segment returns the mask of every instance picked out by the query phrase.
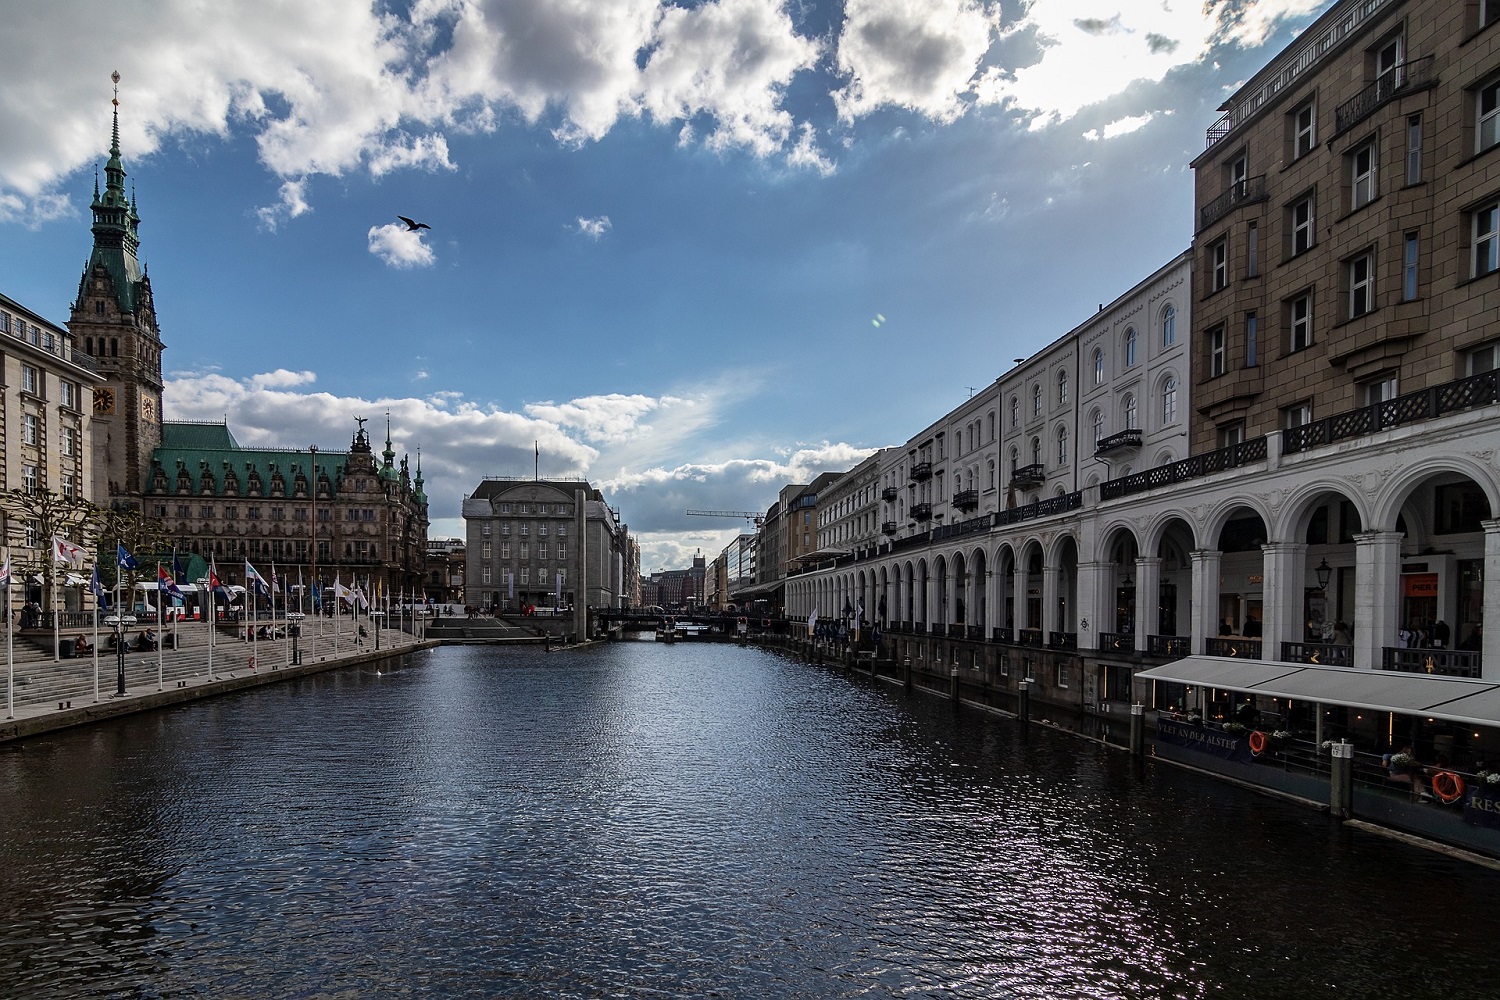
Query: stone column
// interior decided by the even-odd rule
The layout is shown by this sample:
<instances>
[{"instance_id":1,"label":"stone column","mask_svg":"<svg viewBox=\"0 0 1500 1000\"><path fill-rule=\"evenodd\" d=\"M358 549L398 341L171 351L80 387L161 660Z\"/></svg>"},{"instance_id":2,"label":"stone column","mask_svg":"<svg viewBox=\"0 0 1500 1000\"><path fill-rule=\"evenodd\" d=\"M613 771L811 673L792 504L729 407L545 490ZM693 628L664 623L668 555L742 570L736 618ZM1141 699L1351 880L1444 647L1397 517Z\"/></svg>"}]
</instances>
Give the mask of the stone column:
<instances>
[{"instance_id":1,"label":"stone column","mask_svg":"<svg viewBox=\"0 0 1500 1000\"><path fill-rule=\"evenodd\" d=\"M1353 667L1369 669L1379 668L1383 660L1383 647L1395 646L1400 614L1400 547L1404 536L1396 531L1372 531L1355 535L1356 551L1355 617L1353 643Z\"/></svg>"},{"instance_id":2,"label":"stone column","mask_svg":"<svg viewBox=\"0 0 1500 1000\"><path fill-rule=\"evenodd\" d=\"M1133 626L1135 631L1134 640L1136 653L1144 653L1148 647L1148 636L1159 634L1159 614L1161 557L1139 557L1135 560L1136 598Z\"/></svg>"},{"instance_id":3,"label":"stone column","mask_svg":"<svg viewBox=\"0 0 1500 1000\"><path fill-rule=\"evenodd\" d=\"M1023 628L1032 627L1027 618L1027 602L1028 575L1022 563L1018 559L1013 575L1013 589L1012 600L1014 611L1014 621L1015 637L1019 639L1019 631Z\"/></svg>"},{"instance_id":4,"label":"stone column","mask_svg":"<svg viewBox=\"0 0 1500 1000\"><path fill-rule=\"evenodd\" d=\"M1098 632L1108 631L1102 617L1104 613L1100 598L1101 581L1106 578L1109 568L1109 563L1087 562L1078 565L1077 606L1078 642L1080 651L1092 651L1098 649Z\"/></svg>"},{"instance_id":5,"label":"stone column","mask_svg":"<svg viewBox=\"0 0 1500 1000\"><path fill-rule=\"evenodd\" d=\"M1059 582L1061 577L1060 568L1052 565L1044 564L1042 583L1042 617L1043 643L1049 642L1052 632L1061 630L1057 604Z\"/></svg>"},{"instance_id":6,"label":"stone column","mask_svg":"<svg viewBox=\"0 0 1500 1000\"><path fill-rule=\"evenodd\" d=\"M1275 542L1262 545L1263 570L1262 660L1282 660L1282 643L1303 641L1305 629L1303 596L1305 584L1307 546L1302 543Z\"/></svg>"},{"instance_id":7,"label":"stone column","mask_svg":"<svg viewBox=\"0 0 1500 1000\"><path fill-rule=\"evenodd\" d=\"M1220 585L1222 552L1218 550L1196 550L1191 553L1192 567L1192 606L1191 613L1192 635L1192 653L1204 654L1206 639L1217 634L1219 585Z\"/></svg>"},{"instance_id":8,"label":"stone column","mask_svg":"<svg viewBox=\"0 0 1500 1000\"><path fill-rule=\"evenodd\" d=\"M1482 607L1483 622L1487 627L1481 634L1482 641L1481 676L1486 681L1500 681L1500 518L1482 522L1485 534L1484 577ZM1462 637L1454 635L1454 642L1462 641Z\"/></svg>"}]
</instances>

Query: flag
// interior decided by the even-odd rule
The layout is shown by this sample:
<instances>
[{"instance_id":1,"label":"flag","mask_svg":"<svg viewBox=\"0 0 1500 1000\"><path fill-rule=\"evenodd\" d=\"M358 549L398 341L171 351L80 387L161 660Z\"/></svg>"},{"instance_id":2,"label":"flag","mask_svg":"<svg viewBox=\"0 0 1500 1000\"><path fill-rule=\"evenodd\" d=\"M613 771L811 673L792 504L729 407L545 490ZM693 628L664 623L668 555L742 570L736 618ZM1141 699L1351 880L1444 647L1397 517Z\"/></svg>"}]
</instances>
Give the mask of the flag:
<instances>
[{"instance_id":1,"label":"flag","mask_svg":"<svg viewBox=\"0 0 1500 1000\"><path fill-rule=\"evenodd\" d=\"M136 560L122 544L117 542L117 563L119 568L129 570L135 570L138 565Z\"/></svg>"},{"instance_id":2,"label":"flag","mask_svg":"<svg viewBox=\"0 0 1500 1000\"><path fill-rule=\"evenodd\" d=\"M175 582L179 584L186 583L186 572L180 561L180 557L174 548L172 563L172 575Z\"/></svg>"},{"instance_id":3,"label":"flag","mask_svg":"<svg viewBox=\"0 0 1500 1000\"><path fill-rule=\"evenodd\" d=\"M265 580L246 559L244 571L247 588L251 588L257 596L267 596L270 592Z\"/></svg>"},{"instance_id":4,"label":"flag","mask_svg":"<svg viewBox=\"0 0 1500 1000\"><path fill-rule=\"evenodd\" d=\"M160 591L175 599L182 600L185 596L173 577L162 565L158 563L158 587Z\"/></svg>"},{"instance_id":5,"label":"flag","mask_svg":"<svg viewBox=\"0 0 1500 1000\"><path fill-rule=\"evenodd\" d=\"M100 608L107 608L108 604L108 593L104 587L100 577L97 563L93 569L92 576L89 585L89 590L93 593Z\"/></svg>"},{"instance_id":6,"label":"flag","mask_svg":"<svg viewBox=\"0 0 1500 1000\"><path fill-rule=\"evenodd\" d=\"M221 595L228 603L229 595L227 589L224 587L217 574L216 567L216 563L210 563L208 574L208 585L211 592L216 595Z\"/></svg>"},{"instance_id":7,"label":"flag","mask_svg":"<svg viewBox=\"0 0 1500 1000\"><path fill-rule=\"evenodd\" d=\"M58 536L52 536L52 555L55 563L68 565L75 569L82 569L85 561L85 553L81 546L76 545Z\"/></svg>"},{"instance_id":8,"label":"flag","mask_svg":"<svg viewBox=\"0 0 1500 1000\"><path fill-rule=\"evenodd\" d=\"M812 634L815 630L818 618L818 610L815 608L810 615L807 622L809 634Z\"/></svg>"},{"instance_id":9,"label":"flag","mask_svg":"<svg viewBox=\"0 0 1500 1000\"><path fill-rule=\"evenodd\" d=\"M9 588L11 581L11 567L9 551L7 547L4 555L3 564L0 564L0 589L4 589Z\"/></svg>"},{"instance_id":10,"label":"flag","mask_svg":"<svg viewBox=\"0 0 1500 1000\"><path fill-rule=\"evenodd\" d=\"M275 564L273 560L270 585L273 592L278 592L281 588Z\"/></svg>"},{"instance_id":11,"label":"flag","mask_svg":"<svg viewBox=\"0 0 1500 1000\"><path fill-rule=\"evenodd\" d=\"M310 589L312 602L315 612L321 611L321 602L322 592L316 578L311 585Z\"/></svg>"}]
</instances>

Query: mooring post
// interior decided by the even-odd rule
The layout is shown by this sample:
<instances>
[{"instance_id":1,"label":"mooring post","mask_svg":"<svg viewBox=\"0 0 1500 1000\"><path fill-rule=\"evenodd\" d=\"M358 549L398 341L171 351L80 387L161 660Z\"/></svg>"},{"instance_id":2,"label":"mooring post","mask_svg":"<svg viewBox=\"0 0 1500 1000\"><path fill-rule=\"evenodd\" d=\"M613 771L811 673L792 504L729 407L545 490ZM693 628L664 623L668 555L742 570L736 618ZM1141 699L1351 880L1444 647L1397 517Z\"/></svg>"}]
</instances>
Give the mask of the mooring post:
<instances>
[{"instance_id":1,"label":"mooring post","mask_svg":"<svg viewBox=\"0 0 1500 1000\"><path fill-rule=\"evenodd\" d=\"M1352 818L1354 814L1353 805L1354 745L1345 739L1331 745L1330 778L1330 813L1338 819Z\"/></svg>"},{"instance_id":2,"label":"mooring post","mask_svg":"<svg viewBox=\"0 0 1500 1000\"><path fill-rule=\"evenodd\" d=\"M958 668L955 667L950 670L949 685L949 695L953 706L956 710L959 704L959 699L960 677Z\"/></svg>"},{"instance_id":3,"label":"mooring post","mask_svg":"<svg viewBox=\"0 0 1500 1000\"><path fill-rule=\"evenodd\" d=\"M1144 705L1140 703L1133 703L1130 707L1130 728L1129 741L1130 753L1134 756L1142 756L1144 751Z\"/></svg>"},{"instance_id":4,"label":"mooring post","mask_svg":"<svg viewBox=\"0 0 1500 1000\"><path fill-rule=\"evenodd\" d=\"M1018 717L1023 722L1029 722L1029 693L1031 681L1028 679L1022 679L1019 684L1019 694Z\"/></svg>"},{"instance_id":5,"label":"mooring post","mask_svg":"<svg viewBox=\"0 0 1500 1000\"><path fill-rule=\"evenodd\" d=\"M911 663L911 659L908 655L903 662L903 684L905 692L909 694L912 690L913 684Z\"/></svg>"}]
</instances>

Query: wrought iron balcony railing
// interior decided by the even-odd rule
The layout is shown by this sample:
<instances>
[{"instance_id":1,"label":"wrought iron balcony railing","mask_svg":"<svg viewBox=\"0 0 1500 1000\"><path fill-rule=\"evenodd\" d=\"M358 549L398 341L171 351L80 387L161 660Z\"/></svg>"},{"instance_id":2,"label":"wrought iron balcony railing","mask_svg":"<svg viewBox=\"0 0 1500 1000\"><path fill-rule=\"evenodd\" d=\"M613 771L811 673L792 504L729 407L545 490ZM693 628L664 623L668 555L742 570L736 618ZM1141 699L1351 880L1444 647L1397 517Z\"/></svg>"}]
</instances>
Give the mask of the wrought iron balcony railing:
<instances>
[{"instance_id":1,"label":"wrought iron balcony railing","mask_svg":"<svg viewBox=\"0 0 1500 1000\"><path fill-rule=\"evenodd\" d=\"M1387 71L1353 98L1336 108L1334 138L1351 129L1385 104L1403 94L1424 86L1430 82L1432 77L1433 57L1429 55L1400 64Z\"/></svg>"},{"instance_id":2,"label":"wrought iron balcony railing","mask_svg":"<svg viewBox=\"0 0 1500 1000\"><path fill-rule=\"evenodd\" d=\"M932 517L932 504L925 502L912 505L909 510L910 515L917 521L929 521Z\"/></svg>"},{"instance_id":3,"label":"wrought iron balcony railing","mask_svg":"<svg viewBox=\"0 0 1500 1000\"><path fill-rule=\"evenodd\" d=\"M1039 485L1045 481L1045 467L1041 464L1033 464L1021 467L1013 471L1011 478L1012 483L1019 488L1024 488Z\"/></svg>"},{"instance_id":4,"label":"wrought iron balcony railing","mask_svg":"<svg viewBox=\"0 0 1500 1000\"><path fill-rule=\"evenodd\" d=\"M893 486L884 488L881 495L883 501L890 502L896 501L899 497L899 488Z\"/></svg>"},{"instance_id":5,"label":"wrought iron balcony railing","mask_svg":"<svg viewBox=\"0 0 1500 1000\"><path fill-rule=\"evenodd\" d=\"M1128 448L1139 447L1142 442L1142 431L1137 428L1124 430L1100 439L1095 446L1095 455L1101 455L1117 450Z\"/></svg>"},{"instance_id":6,"label":"wrought iron balcony railing","mask_svg":"<svg viewBox=\"0 0 1500 1000\"><path fill-rule=\"evenodd\" d=\"M971 511L977 509L979 502L978 490L968 489L955 493L952 499L953 506L961 511Z\"/></svg>"},{"instance_id":7,"label":"wrought iron balcony railing","mask_svg":"<svg viewBox=\"0 0 1500 1000\"><path fill-rule=\"evenodd\" d=\"M913 465L910 474L910 480L919 482L931 479L933 472L932 462L921 462Z\"/></svg>"},{"instance_id":8,"label":"wrought iron balcony railing","mask_svg":"<svg viewBox=\"0 0 1500 1000\"><path fill-rule=\"evenodd\" d=\"M1349 438L1367 435L1389 428L1439 417L1450 413L1500 402L1500 371L1491 371L1443 384L1288 429L1283 432L1283 451L1287 453L1301 452Z\"/></svg>"},{"instance_id":9,"label":"wrought iron balcony railing","mask_svg":"<svg viewBox=\"0 0 1500 1000\"><path fill-rule=\"evenodd\" d=\"M1265 175L1259 175L1232 182L1229 189L1200 208L1200 232L1242 205L1266 201L1268 199Z\"/></svg>"},{"instance_id":10,"label":"wrought iron balcony railing","mask_svg":"<svg viewBox=\"0 0 1500 1000\"><path fill-rule=\"evenodd\" d=\"M1100 499L1106 501L1144 492L1164 486L1234 468L1266 458L1266 439L1262 437L1213 451L1196 455L1174 463L1116 479L1100 484Z\"/></svg>"},{"instance_id":11,"label":"wrought iron balcony railing","mask_svg":"<svg viewBox=\"0 0 1500 1000\"><path fill-rule=\"evenodd\" d=\"M894 536L898 530L897 522L893 521L887 521L882 523L882 531L885 535Z\"/></svg>"}]
</instances>

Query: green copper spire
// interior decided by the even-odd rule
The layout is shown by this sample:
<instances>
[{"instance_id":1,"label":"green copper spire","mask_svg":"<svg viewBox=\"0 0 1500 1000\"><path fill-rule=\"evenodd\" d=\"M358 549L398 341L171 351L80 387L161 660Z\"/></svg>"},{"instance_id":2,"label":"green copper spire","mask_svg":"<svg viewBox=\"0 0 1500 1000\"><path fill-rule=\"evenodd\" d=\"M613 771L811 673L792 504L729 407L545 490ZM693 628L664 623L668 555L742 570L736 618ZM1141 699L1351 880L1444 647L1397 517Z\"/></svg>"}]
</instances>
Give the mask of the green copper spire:
<instances>
[{"instance_id":1,"label":"green copper spire","mask_svg":"<svg viewBox=\"0 0 1500 1000\"><path fill-rule=\"evenodd\" d=\"M386 416L387 430L382 466L378 473L380 480L393 481L397 479L398 475L394 465L395 454L392 446L389 413L387 412Z\"/></svg>"},{"instance_id":2,"label":"green copper spire","mask_svg":"<svg viewBox=\"0 0 1500 1000\"><path fill-rule=\"evenodd\" d=\"M427 497L424 490L424 481L421 470L420 456L420 447L417 448L417 456L416 471L414 481L414 496L417 502L424 505L427 503Z\"/></svg>"},{"instance_id":3,"label":"green copper spire","mask_svg":"<svg viewBox=\"0 0 1500 1000\"><path fill-rule=\"evenodd\" d=\"M110 155L105 167L105 188L101 195L96 182L95 196L92 204L94 245L90 261L80 284L78 307L82 308L90 274L100 264L107 270L112 281L115 300L124 313L132 315L139 300L140 283L143 276L137 256L139 218L125 188L126 171L123 166L119 142L119 110L118 87L120 76L116 71L111 77L115 85L114 91Z\"/></svg>"}]
</instances>

